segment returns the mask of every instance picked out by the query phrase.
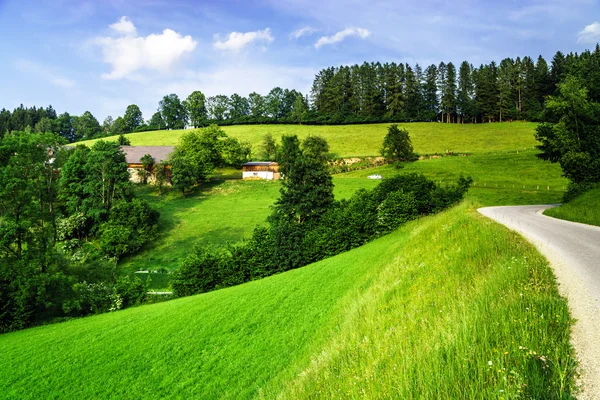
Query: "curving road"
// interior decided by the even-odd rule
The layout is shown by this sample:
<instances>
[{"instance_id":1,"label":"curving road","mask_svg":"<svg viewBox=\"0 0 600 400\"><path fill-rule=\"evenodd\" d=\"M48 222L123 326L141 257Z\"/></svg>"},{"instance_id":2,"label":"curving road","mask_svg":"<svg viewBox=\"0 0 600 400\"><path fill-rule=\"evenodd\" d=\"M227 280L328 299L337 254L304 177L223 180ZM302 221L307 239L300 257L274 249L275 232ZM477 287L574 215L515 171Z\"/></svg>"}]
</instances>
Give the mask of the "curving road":
<instances>
[{"instance_id":1,"label":"curving road","mask_svg":"<svg viewBox=\"0 0 600 400\"><path fill-rule=\"evenodd\" d=\"M480 213L501 223L511 229L520 233L536 246L541 253L548 259L558 281L561 294L567 297L572 315L577 321L573 328L572 341L577 352L582 370L582 383L584 389L581 398L588 399L600 399L600 227L565 221L543 215L542 211L554 205L536 205L534 206L508 206L479 208Z\"/></svg>"}]
</instances>

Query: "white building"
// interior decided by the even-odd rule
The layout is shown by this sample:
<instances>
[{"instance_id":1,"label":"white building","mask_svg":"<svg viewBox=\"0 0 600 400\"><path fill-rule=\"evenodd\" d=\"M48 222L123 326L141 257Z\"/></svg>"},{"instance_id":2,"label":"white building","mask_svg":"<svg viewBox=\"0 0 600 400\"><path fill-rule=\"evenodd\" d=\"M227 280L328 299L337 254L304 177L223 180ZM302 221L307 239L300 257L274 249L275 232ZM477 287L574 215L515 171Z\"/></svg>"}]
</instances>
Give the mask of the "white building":
<instances>
[{"instance_id":1,"label":"white building","mask_svg":"<svg viewBox=\"0 0 600 400\"><path fill-rule=\"evenodd\" d=\"M266 162L250 162L243 164L242 168L244 180L259 179L272 180L276 180L280 179L279 167L277 163L268 161Z\"/></svg>"}]
</instances>

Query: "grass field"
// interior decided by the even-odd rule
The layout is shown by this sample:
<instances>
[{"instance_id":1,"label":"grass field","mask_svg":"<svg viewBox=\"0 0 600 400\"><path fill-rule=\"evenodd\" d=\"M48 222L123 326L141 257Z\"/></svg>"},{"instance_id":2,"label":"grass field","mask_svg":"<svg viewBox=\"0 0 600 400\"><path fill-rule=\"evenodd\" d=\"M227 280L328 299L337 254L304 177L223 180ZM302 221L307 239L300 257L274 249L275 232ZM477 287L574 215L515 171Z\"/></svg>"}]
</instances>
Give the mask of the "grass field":
<instances>
[{"instance_id":1,"label":"grass field","mask_svg":"<svg viewBox=\"0 0 600 400\"><path fill-rule=\"evenodd\" d=\"M557 218L577 222L593 225L600 226L600 187L596 188L584 193L571 201L561 206L545 210L544 214Z\"/></svg>"},{"instance_id":2,"label":"grass field","mask_svg":"<svg viewBox=\"0 0 600 400\"><path fill-rule=\"evenodd\" d=\"M271 212L270 207L279 195L280 183L272 181L252 181L230 180L213 182L197 188L183 199L180 192L172 191L160 197L155 189L139 187L138 194L149 201L162 214L159 223L160 237L137 254L123 259L120 264L123 271L128 273L138 270L176 269L195 244L208 245L224 245L237 242L250 235L255 227L266 224L266 219ZM362 178L340 179L334 177L336 198L347 198L360 188L372 188L379 182ZM152 274L152 287L164 289L163 280L157 280L158 275Z\"/></svg>"},{"instance_id":3,"label":"grass field","mask_svg":"<svg viewBox=\"0 0 600 400\"><path fill-rule=\"evenodd\" d=\"M160 237L141 252L123 260L120 265L125 273L141 270L176 269L194 244L213 245L223 245L229 242L234 243L249 235L256 226L263 224L271 211L269 207L278 198L280 185L276 182L244 181L235 180L216 182L196 190L183 199L177 191L160 197L155 190L140 188L139 193L153 204L161 213L159 229ZM446 157L421 160L413 163L407 163L403 169L399 170L390 165L335 175L334 180L336 198L348 198L359 188L372 188L379 182L367 179L368 175L378 173L385 177L407 172L420 172L442 184L453 182L462 174L472 176L475 182L467 196L485 206L551 203L560 202L566 182L561 173L559 166L539 159L534 151L515 151L492 154L477 154L466 157ZM165 278L152 274L152 288L165 289Z\"/></svg>"},{"instance_id":4,"label":"grass field","mask_svg":"<svg viewBox=\"0 0 600 400\"><path fill-rule=\"evenodd\" d=\"M537 124L525 122L513 122L511 123L469 124L414 123L398 124L408 130L416 152L423 154L429 154L451 152L486 152L531 149L538 144L533 135ZM323 136L329 143L331 152L338 157L365 156L376 156L380 154L380 149L389 124L364 124L358 125L324 126L300 125L248 125L226 126L222 128L228 135L251 143L255 154L264 135L270 133L278 142L282 135L296 135L300 138L315 135ZM177 145L179 139L187 130L175 130L173 131L155 131L134 133L126 135L133 146L152 145ZM96 140L80 142L89 145ZM117 140L115 136L103 140Z\"/></svg>"},{"instance_id":5,"label":"grass field","mask_svg":"<svg viewBox=\"0 0 600 400\"><path fill-rule=\"evenodd\" d=\"M362 247L302 268L239 286L187 298L0 335L0 393L7 398L276 398L474 398L567 398L573 387L574 362L569 340L570 321L565 300L558 296L553 276L542 257L522 238L474 212L476 207L464 203L447 212L410 223L399 230Z\"/></svg>"}]
</instances>

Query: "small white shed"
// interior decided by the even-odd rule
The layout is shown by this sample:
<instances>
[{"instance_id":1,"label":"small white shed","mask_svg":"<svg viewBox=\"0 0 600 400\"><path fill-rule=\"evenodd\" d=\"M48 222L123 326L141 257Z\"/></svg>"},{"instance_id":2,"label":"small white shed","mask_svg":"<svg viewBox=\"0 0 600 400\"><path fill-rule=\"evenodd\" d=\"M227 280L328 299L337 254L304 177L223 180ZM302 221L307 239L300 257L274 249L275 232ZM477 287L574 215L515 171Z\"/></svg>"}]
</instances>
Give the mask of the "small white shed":
<instances>
[{"instance_id":1,"label":"small white shed","mask_svg":"<svg viewBox=\"0 0 600 400\"><path fill-rule=\"evenodd\" d=\"M243 164L242 168L243 176L243 180L259 179L272 180L276 180L280 179L279 167L276 162L267 161L265 162L250 162Z\"/></svg>"}]
</instances>

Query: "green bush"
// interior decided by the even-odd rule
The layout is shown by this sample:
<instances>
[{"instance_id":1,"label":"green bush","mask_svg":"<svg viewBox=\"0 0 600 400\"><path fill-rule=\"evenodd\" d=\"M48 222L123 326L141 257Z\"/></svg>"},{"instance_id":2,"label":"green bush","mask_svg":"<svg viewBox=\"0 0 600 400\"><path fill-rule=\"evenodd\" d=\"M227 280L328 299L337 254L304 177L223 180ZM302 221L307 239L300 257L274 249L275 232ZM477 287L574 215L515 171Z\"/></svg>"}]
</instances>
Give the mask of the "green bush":
<instances>
[{"instance_id":1,"label":"green bush","mask_svg":"<svg viewBox=\"0 0 600 400\"><path fill-rule=\"evenodd\" d=\"M120 297L122 301L122 307L125 308L142 304L146 300L149 281L143 282L140 278L136 277L130 278L128 275L117 279L115 287L116 292Z\"/></svg>"},{"instance_id":2,"label":"green bush","mask_svg":"<svg viewBox=\"0 0 600 400\"><path fill-rule=\"evenodd\" d=\"M172 281L173 294L180 297L213 290L221 286L222 268L225 264L226 256L221 250L213 251L209 248L199 246L194 248L194 252L184 259L183 265L174 274Z\"/></svg>"}]
</instances>

